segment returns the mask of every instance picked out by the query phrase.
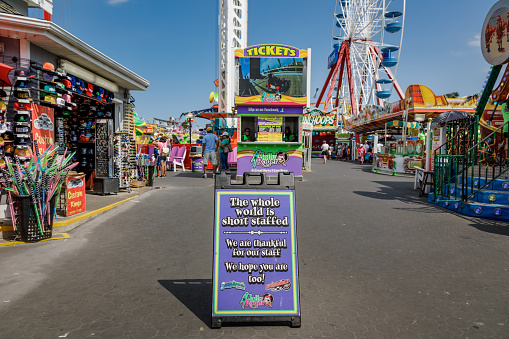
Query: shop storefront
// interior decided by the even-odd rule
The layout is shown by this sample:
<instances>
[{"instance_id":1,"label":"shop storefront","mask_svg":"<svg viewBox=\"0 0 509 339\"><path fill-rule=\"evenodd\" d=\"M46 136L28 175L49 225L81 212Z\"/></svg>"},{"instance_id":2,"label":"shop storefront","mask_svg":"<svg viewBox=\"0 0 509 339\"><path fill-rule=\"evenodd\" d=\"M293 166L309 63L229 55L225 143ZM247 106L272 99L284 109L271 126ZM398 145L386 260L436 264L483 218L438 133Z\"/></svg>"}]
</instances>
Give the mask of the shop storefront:
<instances>
[{"instance_id":1,"label":"shop storefront","mask_svg":"<svg viewBox=\"0 0 509 339\"><path fill-rule=\"evenodd\" d=\"M16 156L22 163L31 161L31 152L44 153L48 148L59 147L58 152L61 156L74 154L72 161L79 164L73 169L77 173L83 173L83 177L79 177L85 187L99 194L114 193L123 188L129 188L131 177L135 169L135 148L132 91L147 89L149 82L101 53L52 22L21 15L0 14L0 41L4 46L4 53L0 58L1 67L5 76L2 80L4 110L0 130L4 140L1 155L12 159ZM84 211L84 201L74 213Z\"/></svg>"},{"instance_id":2,"label":"shop storefront","mask_svg":"<svg viewBox=\"0 0 509 339\"><path fill-rule=\"evenodd\" d=\"M237 176L241 177L245 172L252 172L265 173L269 176L276 176L281 172L293 172L296 178L302 179L303 159L303 144L302 121L304 109L308 103L307 95L309 84L308 51L281 45L258 45L235 51L238 67L239 76L235 99L238 119L237 148Z\"/></svg>"}]
</instances>

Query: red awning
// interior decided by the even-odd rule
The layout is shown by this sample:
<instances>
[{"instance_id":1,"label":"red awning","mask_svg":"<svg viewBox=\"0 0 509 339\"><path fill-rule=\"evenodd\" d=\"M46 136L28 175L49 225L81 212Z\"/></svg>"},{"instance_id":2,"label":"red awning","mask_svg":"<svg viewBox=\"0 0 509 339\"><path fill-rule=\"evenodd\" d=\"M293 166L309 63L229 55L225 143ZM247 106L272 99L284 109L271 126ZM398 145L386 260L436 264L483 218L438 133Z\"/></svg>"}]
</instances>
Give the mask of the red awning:
<instances>
[{"instance_id":1,"label":"red awning","mask_svg":"<svg viewBox=\"0 0 509 339\"><path fill-rule=\"evenodd\" d=\"M12 85L10 81L8 76L10 71L14 68L13 67L0 63L0 86L10 86Z\"/></svg>"}]
</instances>

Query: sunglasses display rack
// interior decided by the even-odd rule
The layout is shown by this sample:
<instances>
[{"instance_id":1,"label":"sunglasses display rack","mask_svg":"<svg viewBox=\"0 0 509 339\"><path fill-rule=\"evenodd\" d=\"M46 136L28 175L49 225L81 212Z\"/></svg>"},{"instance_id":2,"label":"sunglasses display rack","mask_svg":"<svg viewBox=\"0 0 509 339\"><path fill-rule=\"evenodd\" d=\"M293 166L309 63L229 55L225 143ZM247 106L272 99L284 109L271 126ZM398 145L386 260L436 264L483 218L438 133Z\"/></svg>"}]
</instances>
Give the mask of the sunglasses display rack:
<instances>
[{"instance_id":1,"label":"sunglasses display rack","mask_svg":"<svg viewBox=\"0 0 509 339\"><path fill-rule=\"evenodd\" d=\"M114 137L114 176L119 178L119 188L124 189L130 190L131 179L131 175L130 152L131 138L128 133L116 133Z\"/></svg>"},{"instance_id":2,"label":"sunglasses display rack","mask_svg":"<svg viewBox=\"0 0 509 339\"><path fill-rule=\"evenodd\" d=\"M14 107L14 122L13 126L14 144L14 154L22 161L26 161L30 160L31 156L29 148L32 146L32 142L31 138L32 134L32 124L31 119L33 107L30 91L30 74L28 70L16 72L14 89L13 93L15 100Z\"/></svg>"}]
</instances>

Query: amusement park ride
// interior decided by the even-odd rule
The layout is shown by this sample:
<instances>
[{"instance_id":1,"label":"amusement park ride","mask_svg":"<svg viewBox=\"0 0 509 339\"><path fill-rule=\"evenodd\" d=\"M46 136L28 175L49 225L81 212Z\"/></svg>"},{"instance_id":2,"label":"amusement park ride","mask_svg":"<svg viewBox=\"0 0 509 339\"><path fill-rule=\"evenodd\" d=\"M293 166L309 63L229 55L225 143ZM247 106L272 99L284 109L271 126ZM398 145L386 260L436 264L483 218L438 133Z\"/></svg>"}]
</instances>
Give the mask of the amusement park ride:
<instances>
[{"instance_id":1,"label":"amusement park ride","mask_svg":"<svg viewBox=\"0 0 509 339\"><path fill-rule=\"evenodd\" d=\"M506 107L509 99L509 0L501 0L493 5L485 19L481 36L481 47L484 58L492 66L488 77L483 87L483 92L478 102L475 116L468 121L454 123L452 128L448 128L447 141L435 151L434 166L434 190L428 197L428 201L460 213L478 217L509 221L509 183L508 140L509 113ZM507 65L505 71L501 73L503 65ZM488 103L495 108L487 109ZM501 105L502 112L496 110Z\"/></svg>"},{"instance_id":2,"label":"amusement park ride","mask_svg":"<svg viewBox=\"0 0 509 339\"><path fill-rule=\"evenodd\" d=\"M403 38L406 1L364 0L337 0L333 21L332 52L329 57L328 67L330 71L317 101L316 108L321 105L323 96L327 93L323 106L323 111L328 111L331 104L341 114L356 116L367 105L383 105L383 101L390 97L394 88L399 98L403 99L405 95L395 78ZM398 10L390 10L389 6ZM395 67L395 71L390 70Z\"/></svg>"}]
</instances>

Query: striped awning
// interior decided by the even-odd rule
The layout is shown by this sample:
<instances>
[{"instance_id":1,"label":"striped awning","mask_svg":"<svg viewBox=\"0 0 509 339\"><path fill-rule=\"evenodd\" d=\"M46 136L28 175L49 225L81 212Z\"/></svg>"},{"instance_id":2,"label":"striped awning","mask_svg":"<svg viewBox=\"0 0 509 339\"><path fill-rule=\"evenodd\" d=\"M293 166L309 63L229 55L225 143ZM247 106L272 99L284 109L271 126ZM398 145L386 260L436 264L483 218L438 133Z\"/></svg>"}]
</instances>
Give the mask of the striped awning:
<instances>
[{"instance_id":1,"label":"striped awning","mask_svg":"<svg viewBox=\"0 0 509 339\"><path fill-rule=\"evenodd\" d=\"M388 122L387 123L387 127L403 127L404 125L404 121L398 120L393 120ZM407 128L411 128L415 129L420 128L420 124L417 122L407 122Z\"/></svg>"}]
</instances>

